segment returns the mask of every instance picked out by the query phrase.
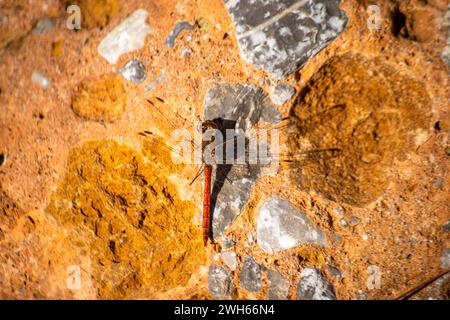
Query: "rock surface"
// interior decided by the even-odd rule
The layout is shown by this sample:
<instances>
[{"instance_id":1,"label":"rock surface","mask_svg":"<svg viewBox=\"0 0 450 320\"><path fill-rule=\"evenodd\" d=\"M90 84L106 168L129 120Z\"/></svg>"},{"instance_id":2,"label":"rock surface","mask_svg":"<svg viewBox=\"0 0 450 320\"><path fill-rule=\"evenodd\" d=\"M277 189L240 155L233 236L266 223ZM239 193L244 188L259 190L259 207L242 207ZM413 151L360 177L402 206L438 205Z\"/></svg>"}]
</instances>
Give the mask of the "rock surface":
<instances>
[{"instance_id":1,"label":"rock surface","mask_svg":"<svg viewBox=\"0 0 450 320\"><path fill-rule=\"evenodd\" d=\"M278 271L274 270L269 270L267 273L268 278L269 282L269 286L268 299L271 300L286 300L288 297L289 289L290 285L289 281L282 276Z\"/></svg>"},{"instance_id":2,"label":"rock surface","mask_svg":"<svg viewBox=\"0 0 450 320\"><path fill-rule=\"evenodd\" d=\"M300 69L281 81L243 60L233 22L223 1L131 0L76 0L83 14L80 30L72 30L65 0L27 1L2 0L0 4L0 299L215 299L209 290L208 270L211 265L225 269L227 286L222 297L241 299L266 299L277 278L265 270L275 270L289 282L288 299L297 299L296 290L304 267L321 271L333 285L337 299L393 299L444 272L450 243L448 228L449 150L448 70L443 60L448 34L445 19L448 8L447 0L376 0L383 18L379 28L368 27L368 0L340 0L339 7L349 17L345 30ZM264 105L274 107L267 95L279 82L291 85L299 95L276 108L285 120L278 125L285 150L294 154L323 147L339 149L340 153L312 153L280 166L277 175L259 176L250 189L238 184L221 200L246 204L241 208L235 208L216 243L202 246L202 177L190 184L199 168L174 164L165 147L174 126L193 132L195 121L203 118L206 92L220 84L251 86L261 91ZM288 201L300 212L304 212L327 237L327 247L307 244L274 253L265 252L258 244L256 225L261 202L274 196ZM121 55L114 66L97 53L100 42L139 8L149 13L145 23L152 28L141 48ZM107 110L112 102L126 97L126 109L120 108L115 121L79 116L72 107L80 85L113 75L123 82L123 91L85 90L85 111L97 106ZM260 291L251 292L240 285L240 272L248 254L261 265ZM116 72L130 60L140 60L146 67L148 79L136 86ZM441 277L411 299L448 299L449 278ZM195 24L195 28L178 36L172 49L163 43L179 20ZM381 289L367 289L368 264L377 266L382 274ZM48 17L55 19L55 25L47 34L32 34L37 21ZM46 90L31 80L35 70L52 82ZM236 253L236 271L230 271L235 259L221 255L227 251ZM140 135L145 129L154 133L154 138ZM289 47L300 43L294 39L282 45ZM235 174L253 179L257 174ZM221 109L229 108L217 99ZM245 104L261 106L249 100ZM352 217L362 219L357 225Z\"/></svg>"},{"instance_id":3,"label":"rock surface","mask_svg":"<svg viewBox=\"0 0 450 320\"><path fill-rule=\"evenodd\" d=\"M138 84L146 80L146 70L144 65L138 60L130 60L130 61L126 63L124 67L119 70L119 71L125 79L135 84Z\"/></svg>"},{"instance_id":4,"label":"rock surface","mask_svg":"<svg viewBox=\"0 0 450 320\"><path fill-rule=\"evenodd\" d=\"M297 289L297 295L299 299L304 300L336 300L334 289L331 284L329 284L327 280L320 271L310 268L305 268L301 273L301 279L298 284Z\"/></svg>"},{"instance_id":5,"label":"rock surface","mask_svg":"<svg viewBox=\"0 0 450 320\"><path fill-rule=\"evenodd\" d=\"M259 246L266 252L273 253L292 248L300 244L311 243L321 246L326 246L327 243L325 235L316 227L313 224L306 214L300 212L292 207L289 201L284 200L277 197L272 197L264 202L260 209L256 224L257 226L257 237Z\"/></svg>"},{"instance_id":6,"label":"rock surface","mask_svg":"<svg viewBox=\"0 0 450 320\"><path fill-rule=\"evenodd\" d=\"M221 254L221 257L224 262L232 271L236 270L237 264L238 264L237 259L236 253L232 251L226 251Z\"/></svg>"},{"instance_id":7,"label":"rock surface","mask_svg":"<svg viewBox=\"0 0 450 320\"><path fill-rule=\"evenodd\" d=\"M292 98L296 91L295 90L291 85L284 83L275 86L272 93L271 98L274 103L278 105L282 105Z\"/></svg>"},{"instance_id":8,"label":"rock surface","mask_svg":"<svg viewBox=\"0 0 450 320\"><path fill-rule=\"evenodd\" d=\"M301 67L313 56L344 31L347 21L346 14L339 10L339 0L304 0L300 1L292 0L244 0L240 1L232 0L225 0L226 5L233 21L242 56L246 62L265 70L276 77L281 78L294 72Z\"/></svg>"},{"instance_id":9,"label":"rock surface","mask_svg":"<svg viewBox=\"0 0 450 320\"><path fill-rule=\"evenodd\" d=\"M257 264L253 257L249 255L247 255L244 260L241 272L240 273L240 285L245 289L251 292L256 292L260 291L261 287L261 265Z\"/></svg>"},{"instance_id":10,"label":"rock surface","mask_svg":"<svg viewBox=\"0 0 450 320\"><path fill-rule=\"evenodd\" d=\"M227 298L231 295L232 283L231 272L223 267L213 265L209 268L208 281L208 285L211 296L217 299L222 299Z\"/></svg>"},{"instance_id":11,"label":"rock surface","mask_svg":"<svg viewBox=\"0 0 450 320\"><path fill-rule=\"evenodd\" d=\"M146 37L151 31L150 27L146 22L148 14L147 10L139 9L129 16L103 39L98 48L98 53L110 63L115 64L122 55L142 48L144 46Z\"/></svg>"}]
</instances>

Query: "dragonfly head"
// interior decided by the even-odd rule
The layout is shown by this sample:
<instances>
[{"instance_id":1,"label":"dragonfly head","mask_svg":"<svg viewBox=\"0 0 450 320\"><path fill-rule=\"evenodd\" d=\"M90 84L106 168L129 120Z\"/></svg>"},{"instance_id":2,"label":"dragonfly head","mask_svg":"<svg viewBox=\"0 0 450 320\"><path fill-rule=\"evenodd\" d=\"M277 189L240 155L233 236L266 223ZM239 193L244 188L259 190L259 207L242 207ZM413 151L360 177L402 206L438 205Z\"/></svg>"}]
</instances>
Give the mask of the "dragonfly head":
<instances>
[{"instance_id":1,"label":"dragonfly head","mask_svg":"<svg viewBox=\"0 0 450 320\"><path fill-rule=\"evenodd\" d=\"M212 120L204 120L206 121L202 122L202 133L204 133L208 130L217 130L218 128L217 124Z\"/></svg>"}]
</instances>

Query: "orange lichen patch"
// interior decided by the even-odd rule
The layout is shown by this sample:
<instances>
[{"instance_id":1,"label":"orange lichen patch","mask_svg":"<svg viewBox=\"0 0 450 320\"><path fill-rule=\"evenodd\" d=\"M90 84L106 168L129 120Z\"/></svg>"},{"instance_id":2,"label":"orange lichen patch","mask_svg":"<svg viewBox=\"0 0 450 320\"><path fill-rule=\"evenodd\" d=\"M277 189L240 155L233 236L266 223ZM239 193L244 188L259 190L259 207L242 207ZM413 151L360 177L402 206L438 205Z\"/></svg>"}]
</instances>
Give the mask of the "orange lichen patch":
<instances>
[{"instance_id":1,"label":"orange lichen patch","mask_svg":"<svg viewBox=\"0 0 450 320\"><path fill-rule=\"evenodd\" d=\"M78 5L80 8L82 16L82 26L90 29L99 27L101 28L105 27L109 23L111 19L117 15L120 9L121 4L120 0L68 0L70 1L64 0L66 6L73 5Z\"/></svg>"},{"instance_id":2,"label":"orange lichen patch","mask_svg":"<svg viewBox=\"0 0 450 320\"><path fill-rule=\"evenodd\" d=\"M119 119L125 111L126 105L126 92L122 81L120 77L116 75L106 75L98 79L83 81L78 87L72 102L72 108L77 115L92 120L112 122Z\"/></svg>"},{"instance_id":3,"label":"orange lichen patch","mask_svg":"<svg viewBox=\"0 0 450 320\"><path fill-rule=\"evenodd\" d=\"M412 151L418 141L422 141L430 126L430 98L421 83L398 73L389 66L376 60L368 60L360 56L346 55L333 59L320 69L305 89L293 109L293 120L298 132L289 139L290 147L294 150L322 150L337 149L332 152L321 152L314 154L312 161L302 164L293 178L302 188L315 191L330 199L358 206L362 206L374 200L382 194L388 183L388 172L395 158L403 160L408 152Z\"/></svg>"},{"instance_id":4,"label":"orange lichen patch","mask_svg":"<svg viewBox=\"0 0 450 320\"><path fill-rule=\"evenodd\" d=\"M98 287L98 297L103 298L137 298L165 291L175 287L186 285L191 275L205 261L205 253L202 242L201 229L192 223L195 207L191 202L181 201L175 188L166 178L170 173L162 164L156 161L149 161L136 151L111 140L100 140L85 143L72 149L69 158L67 172L46 211L52 214L65 226L78 227L80 238L74 240L87 251L91 258L93 274Z\"/></svg>"}]
</instances>

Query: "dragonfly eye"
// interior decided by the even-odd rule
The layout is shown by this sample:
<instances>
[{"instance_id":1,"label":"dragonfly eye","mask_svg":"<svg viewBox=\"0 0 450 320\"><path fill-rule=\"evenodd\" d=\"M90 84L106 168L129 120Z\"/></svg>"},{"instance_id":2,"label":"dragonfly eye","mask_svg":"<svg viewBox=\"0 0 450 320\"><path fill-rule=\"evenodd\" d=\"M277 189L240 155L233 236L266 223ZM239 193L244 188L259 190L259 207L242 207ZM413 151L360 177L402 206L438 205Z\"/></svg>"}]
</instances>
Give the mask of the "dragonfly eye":
<instances>
[{"instance_id":1,"label":"dragonfly eye","mask_svg":"<svg viewBox=\"0 0 450 320\"><path fill-rule=\"evenodd\" d=\"M202 132L204 133L208 130L213 129L217 129L217 125L212 121L211 120L207 120L202 123Z\"/></svg>"}]
</instances>

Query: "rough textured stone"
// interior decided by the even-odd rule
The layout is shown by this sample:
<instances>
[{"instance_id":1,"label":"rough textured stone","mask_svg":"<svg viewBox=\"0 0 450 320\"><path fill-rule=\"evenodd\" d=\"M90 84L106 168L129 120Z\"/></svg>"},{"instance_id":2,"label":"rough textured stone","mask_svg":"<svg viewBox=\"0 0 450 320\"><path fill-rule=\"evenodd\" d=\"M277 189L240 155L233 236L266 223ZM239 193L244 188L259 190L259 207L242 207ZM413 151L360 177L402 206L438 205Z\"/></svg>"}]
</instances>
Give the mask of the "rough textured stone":
<instances>
[{"instance_id":1,"label":"rough textured stone","mask_svg":"<svg viewBox=\"0 0 450 320\"><path fill-rule=\"evenodd\" d=\"M244 0L240 1L232 0L224 0L233 21L242 57L249 63L268 72L276 77L281 78L295 71L306 63L308 59L316 54L344 30L347 23L347 16L338 8L339 0Z\"/></svg>"},{"instance_id":2,"label":"rough textured stone","mask_svg":"<svg viewBox=\"0 0 450 320\"><path fill-rule=\"evenodd\" d=\"M299 299L304 300L334 300L336 299L333 286L328 283L327 279L323 276L321 272L315 269L309 268L305 268L301 273L301 279L298 284L297 289L297 294Z\"/></svg>"},{"instance_id":3,"label":"rough textured stone","mask_svg":"<svg viewBox=\"0 0 450 320\"><path fill-rule=\"evenodd\" d=\"M237 262L236 253L232 251L226 251L221 254L221 257L225 264L232 270L236 270L237 264Z\"/></svg>"},{"instance_id":4,"label":"rough textured stone","mask_svg":"<svg viewBox=\"0 0 450 320\"><path fill-rule=\"evenodd\" d=\"M274 105L270 103L269 99L263 90L252 85L242 84L232 85L224 83L209 89L205 96L204 119L221 119L231 124L230 130L240 128L246 133L257 121L262 121L273 124L281 120L281 116ZM213 203L213 237L215 238L221 235L225 229L229 227L241 210L247 201L252 187L255 182L263 173L263 168L258 165L218 165L216 176L212 190Z\"/></svg>"},{"instance_id":5,"label":"rough textured stone","mask_svg":"<svg viewBox=\"0 0 450 320\"><path fill-rule=\"evenodd\" d=\"M253 257L249 255L247 255L244 260L244 261L240 275L240 285L245 289L251 292L256 292L260 291L261 287L261 265L257 264Z\"/></svg>"},{"instance_id":6,"label":"rough textured stone","mask_svg":"<svg viewBox=\"0 0 450 320\"><path fill-rule=\"evenodd\" d=\"M282 105L292 98L296 91L295 90L291 85L284 83L275 86L272 93L271 98L274 103L278 105Z\"/></svg>"},{"instance_id":7,"label":"rough textured stone","mask_svg":"<svg viewBox=\"0 0 450 320\"><path fill-rule=\"evenodd\" d=\"M133 83L138 84L142 82L146 79L146 70L144 65L138 60L131 60L122 68L119 71L125 79Z\"/></svg>"},{"instance_id":8,"label":"rough textured stone","mask_svg":"<svg viewBox=\"0 0 450 320\"><path fill-rule=\"evenodd\" d=\"M291 248L303 243L314 243L325 247L327 243L325 235L313 225L308 216L294 209L288 201L276 197L272 197L265 201L260 210L257 220L257 236L259 246L266 252L272 253Z\"/></svg>"},{"instance_id":9,"label":"rough textured stone","mask_svg":"<svg viewBox=\"0 0 450 320\"><path fill-rule=\"evenodd\" d=\"M148 13L146 10L140 9L134 12L111 32L106 37L100 44L98 48L98 53L108 61L109 63L114 64L117 62L121 55L140 49L144 46L146 37L151 31L150 27L146 23Z\"/></svg>"},{"instance_id":10,"label":"rough textured stone","mask_svg":"<svg viewBox=\"0 0 450 320\"><path fill-rule=\"evenodd\" d=\"M286 300L288 297L289 285L290 287L289 281L282 276L278 271L274 270L269 270L267 273L270 285L269 289L268 298L270 300Z\"/></svg>"},{"instance_id":11,"label":"rough textured stone","mask_svg":"<svg viewBox=\"0 0 450 320\"><path fill-rule=\"evenodd\" d=\"M221 299L226 298L230 296L232 287L232 283L231 272L227 269L223 267L217 266L212 266L209 268L208 281L208 285L211 296L217 299Z\"/></svg>"}]
</instances>

